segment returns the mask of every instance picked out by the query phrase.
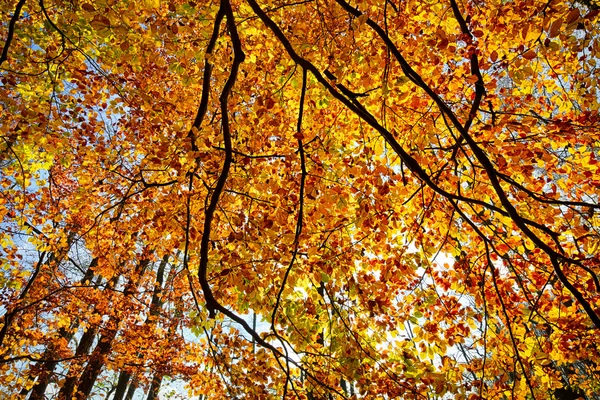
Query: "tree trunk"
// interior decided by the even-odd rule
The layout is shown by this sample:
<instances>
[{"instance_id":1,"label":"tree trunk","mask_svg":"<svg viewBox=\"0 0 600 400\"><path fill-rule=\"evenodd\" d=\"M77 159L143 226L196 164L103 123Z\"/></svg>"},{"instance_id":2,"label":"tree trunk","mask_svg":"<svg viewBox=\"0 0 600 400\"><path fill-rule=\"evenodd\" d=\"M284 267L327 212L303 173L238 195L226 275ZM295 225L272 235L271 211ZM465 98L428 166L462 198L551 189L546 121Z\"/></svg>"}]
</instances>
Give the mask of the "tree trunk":
<instances>
[{"instance_id":1,"label":"tree trunk","mask_svg":"<svg viewBox=\"0 0 600 400\"><path fill-rule=\"evenodd\" d=\"M115 393L113 400L123 400L123 399L125 395L128 384L131 377L130 373L125 371L121 371L119 377Z\"/></svg>"},{"instance_id":2,"label":"tree trunk","mask_svg":"<svg viewBox=\"0 0 600 400\"><path fill-rule=\"evenodd\" d=\"M38 371L38 378L35 384L31 390L30 400L44 400L47 387L53 375L54 370L58 364L58 361L51 360L56 356L53 346L50 346L44 353L42 359L49 360L39 364ZM94 258L89 265L87 270L80 282L83 285L87 284L93 277L93 273L94 269L97 265L98 259ZM68 343L72 338L73 334L62 327L59 331L59 337L66 339ZM23 394L29 392L25 390ZM89 350L90 343L86 352Z\"/></svg>"},{"instance_id":3,"label":"tree trunk","mask_svg":"<svg viewBox=\"0 0 600 400\"><path fill-rule=\"evenodd\" d=\"M132 400L134 395L137 388L137 380L134 378L131 383L129 387L129 389L125 398L125 400Z\"/></svg>"},{"instance_id":4,"label":"tree trunk","mask_svg":"<svg viewBox=\"0 0 600 400\"><path fill-rule=\"evenodd\" d=\"M118 333L120 321L108 321L115 325L109 327L101 337L90 357L89 361L79 379L77 386L76 400L84 400L88 398L103 367L106 359L112 349L113 341ZM125 295L130 294L138 279L149 264L149 260L145 259L140 262L133 273L133 277L130 278L123 291Z\"/></svg>"},{"instance_id":5,"label":"tree trunk","mask_svg":"<svg viewBox=\"0 0 600 400\"><path fill-rule=\"evenodd\" d=\"M115 326L102 336L91 355L87 365L78 381L76 397L77 400L83 400L87 399L92 390L97 378L105 363L106 358L112 348L112 343L117 334L118 328Z\"/></svg>"},{"instance_id":6,"label":"tree trunk","mask_svg":"<svg viewBox=\"0 0 600 400\"><path fill-rule=\"evenodd\" d=\"M157 272L157 277L156 282L153 293L150 310L150 317L158 315L163 304L159 296L161 292L164 279L164 270L168 260L168 256L165 256L162 261ZM154 375L152 381L150 388L148 393L147 400L154 400L158 395L162 382L163 375L157 371Z\"/></svg>"},{"instance_id":7,"label":"tree trunk","mask_svg":"<svg viewBox=\"0 0 600 400\"><path fill-rule=\"evenodd\" d=\"M158 314L162 306L159 295L162 289L165 268L169 258L166 254L161 261L157 273L156 282L154 286L153 294L150 305L150 316L154 316ZM113 400L123 400L129 381L131 378L131 373L125 371L121 371L117 385L117 388ZM146 318L145 324L149 322L150 318ZM133 381L131 385L135 385Z\"/></svg>"},{"instance_id":8,"label":"tree trunk","mask_svg":"<svg viewBox=\"0 0 600 400\"><path fill-rule=\"evenodd\" d=\"M159 397L158 396L162 382L162 374L156 372L153 377L153 379L146 400L154 400Z\"/></svg>"},{"instance_id":9,"label":"tree trunk","mask_svg":"<svg viewBox=\"0 0 600 400\"><path fill-rule=\"evenodd\" d=\"M79 359L87 355L93 343L94 339L96 335L96 329L90 328L83 334L79 343L76 349L75 358ZM58 395L58 399L63 399L70 400L72 397L74 388L77 381L77 376L68 376L60 390ZM43 392L39 398L40 399L44 399Z\"/></svg>"},{"instance_id":10,"label":"tree trunk","mask_svg":"<svg viewBox=\"0 0 600 400\"><path fill-rule=\"evenodd\" d=\"M88 354L96 336L98 328L90 328L84 332L76 349L75 358L77 359L81 359ZM72 375L67 377L59 392L58 397L59 400L71 400L77 380L77 374ZM117 278L108 283L107 287L112 288L117 282L118 278Z\"/></svg>"}]
</instances>

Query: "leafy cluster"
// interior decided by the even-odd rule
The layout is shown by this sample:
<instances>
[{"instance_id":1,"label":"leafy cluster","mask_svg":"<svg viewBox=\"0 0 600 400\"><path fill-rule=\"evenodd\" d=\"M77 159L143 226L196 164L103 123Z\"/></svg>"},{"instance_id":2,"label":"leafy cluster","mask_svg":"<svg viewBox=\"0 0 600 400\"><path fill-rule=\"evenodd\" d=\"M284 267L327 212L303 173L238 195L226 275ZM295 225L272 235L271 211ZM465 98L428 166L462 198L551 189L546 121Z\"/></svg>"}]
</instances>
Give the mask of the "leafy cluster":
<instances>
[{"instance_id":1,"label":"leafy cluster","mask_svg":"<svg viewBox=\"0 0 600 400\"><path fill-rule=\"evenodd\" d=\"M599 4L594 0L208 0L204 1L112 0L2 0L0 79L0 391L16 399L131 398L136 392L151 400L172 380L183 382L189 395L207 399L238 398L350 399L369 398L436 399L597 399L600 392L600 171Z\"/></svg>"}]
</instances>

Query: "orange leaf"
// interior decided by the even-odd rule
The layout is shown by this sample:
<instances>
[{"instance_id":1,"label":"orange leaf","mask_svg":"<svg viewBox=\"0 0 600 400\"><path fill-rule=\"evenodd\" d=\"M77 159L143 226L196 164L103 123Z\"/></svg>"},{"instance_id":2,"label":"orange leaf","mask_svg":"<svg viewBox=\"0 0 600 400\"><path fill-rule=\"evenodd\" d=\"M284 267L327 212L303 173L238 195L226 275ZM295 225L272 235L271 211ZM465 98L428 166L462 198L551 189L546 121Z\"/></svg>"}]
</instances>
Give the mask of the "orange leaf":
<instances>
[{"instance_id":1,"label":"orange leaf","mask_svg":"<svg viewBox=\"0 0 600 400\"><path fill-rule=\"evenodd\" d=\"M523 57L526 59L531 60L537 57L537 53L531 49L529 50L523 54Z\"/></svg>"}]
</instances>

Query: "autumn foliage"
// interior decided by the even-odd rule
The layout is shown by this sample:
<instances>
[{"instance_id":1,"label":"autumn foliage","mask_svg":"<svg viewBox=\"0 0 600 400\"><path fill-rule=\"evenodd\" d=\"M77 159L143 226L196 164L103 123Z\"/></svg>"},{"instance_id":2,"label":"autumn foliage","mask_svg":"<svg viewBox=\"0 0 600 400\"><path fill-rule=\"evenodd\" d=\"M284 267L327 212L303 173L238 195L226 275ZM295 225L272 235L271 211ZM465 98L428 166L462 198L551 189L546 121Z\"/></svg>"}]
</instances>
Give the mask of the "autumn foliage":
<instances>
[{"instance_id":1,"label":"autumn foliage","mask_svg":"<svg viewBox=\"0 0 600 400\"><path fill-rule=\"evenodd\" d=\"M36 0L2 1L0 72L0 392L14 399L155 398L172 389L179 398L230 399L597 399L600 392L600 87L600 6L596 0L195 0Z\"/></svg>"}]
</instances>

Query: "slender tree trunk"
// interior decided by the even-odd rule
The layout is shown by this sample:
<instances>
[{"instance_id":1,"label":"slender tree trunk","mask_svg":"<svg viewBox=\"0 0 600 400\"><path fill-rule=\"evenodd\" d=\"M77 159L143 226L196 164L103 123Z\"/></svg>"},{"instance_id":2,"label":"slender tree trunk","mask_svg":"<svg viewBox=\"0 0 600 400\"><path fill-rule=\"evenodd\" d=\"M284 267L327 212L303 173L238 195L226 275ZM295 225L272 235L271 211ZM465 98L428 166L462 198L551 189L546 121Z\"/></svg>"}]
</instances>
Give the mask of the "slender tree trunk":
<instances>
[{"instance_id":1,"label":"slender tree trunk","mask_svg":"<svg viewBox=\"0 0 600 400\"><path fill-rule=\"evenodd\" d=\"M131 383L129 387L129 389L126 395L125 400L132 400L138 385L137 379L134 378Z\"/></svg>"},{"instance_id":2,"label":"slender tree trunk","mask_svg":"<svg viewBox=\"0 0 600 400\"><path fill-rule=\"evenodd\" d=\"M76 349L75 358L80 359L87 355L94 341L96 334L97 330L91 328L84 332L78 345ZM68 376L65 381L59 392L58 397L60 399L70 400L72 397L74 388L77 381L77 376ZM40 399L44 399L43 392L39 398Z\"/></svg>"},{"instance_id":3,"label":"slender tree trunk","mask_svg":"<svg viewBox=\"0 0 600 400\"><path fill-rule=\"evenodd\" d=\"M111 351L113 341L117 334L118 328L115 326L102 336L91 355L90 359L78 381L76 397L77 400L83 400L87 399L92 390L97 378L105 363L106 358Z\"/></svg>"},{"instance_id":4,"label":"slender tree trunk","mask_svg":"<svg viewBox=\"0 0 600 400\"><path fill-rule=\"evenodd\" d=\"M30 400L44 400L47 387L48 386L53 375L54 370L58 364L58 362L51 359L57 356L55 350L51 345L44 353L42 359L47 360L37 367L38 371L38 378L35 384L31 390ZM87 270L80 282L83 285L89 283L93 277L93 271L97 265L98 259L94 258L89 265ZM68 343L72 338L73 334L62 327L59 331L59 337L66 339ZM27 394L28 390L24 390L21 394ZM87 351L89 351L89 345Z\"/></svg>"},{"instance_id":5,"label":"slender tree trunk","mask_svg":"<svg viewBox=\"0 0 600 400\"><path fill-rule=\"evenodd\" d=\"M159 397L158 396L162 382L162 376L163 375L158 372L156 372L153 377L153 379L146 400L154 400Z\"/></svg>"},{"instance_id":6,"label":"slender tree trunk","mask_svg":"<svg viewBox=\"0 0 600 400\"><path fill-rule=\"evenodd\" d=\"M160 295L164 281L164 274L165 268L167 264L169 256L165 255L162 259L157 272L156 282L154 286L153 293L150 306L150 316L154 316L158 315L163 304L160 299ZM146 324L149 320L149 318L146 318Z\"/></svg>"},{"instance_id":7,"label":"slender tree trunk","mask_svg":"<svg viewBox=\"0 0 600 400\"><path fill-rule=\"evenodd\" d=\"M76 349L75 355L75 359L82 359L88 354L96 336L98 328L90 328L85 331L80 340ZM58 400L71 400L75 386L77 382L77 374L68 375L63 385L60 389L58 396ZM118 277L109 282L107 286L111 288L115 286L118 280Z\"/></svg>"},{"instance_id":8,"label":"slender tree trunk","mask_svg":"<svg viewBox=\"0 0 600 400\"><path fill-rule=\"evenodd\" d=\"M78 381L77 388L77 392L75 398L78 400L84 400L88 398L102 369L105 365L105 361L112 349L112 345L114 340L117 335L119 328L119 321L108 321L113 324L101 337L94 350L90 356L89 361L86 366ZM149 260L145 260L140 261L132 278L130 278L123 291L124 294L130 294L133 287L137 285L138 279L149 264Z\"/></svg>"},{"instance_id":9,"label":"slender tree trunk","mask_svg":"<svg viewBox=\"0 0 600 400\"><path fill-rule=\"evenodd\" d=\"M121 371L119 375L119 377L115 393L113 400L123 400L124 397L126 392L131 375L130 373L125 371Z\"/></svg>"},{"instance_id":10,"label":"slender tree trunk","mask_svg":"<svg viewBox=\"0 0 600 400\"><path fill-rule=\"evenodd\" d=\"M153 293L150 310L150 318L158 315L163 305L162 301L160 299L160 292L161 294L164 278L164 270L168 260L167 256L164 257L157 273L157 278ZM163 375L157 371L154 373L151 385L148 393L147 400L154 400L158 395L162 383ZM151 323L155 323L152 320Z\"/></svg>"},{"instance_id":11,"label":"slender tree trunk","mask_svg":"<svg viewBox=\"0 0 600 400\"><path fill-rule=\"evenodd\" d=\"M158 268L156 280L153 291L153 294L150 305L150 317L158 315L159 312L162 306L160 299L160 292L161 292L164 279L164 272L169 258L166 254L161 261ZM121 371L119 377L115 394L112 400L123 400L126 392L127 386L131 378L131 373L126 371ZM150 318L146 318L145 324L151 323Z\"/></svg>"}]
</instances>

